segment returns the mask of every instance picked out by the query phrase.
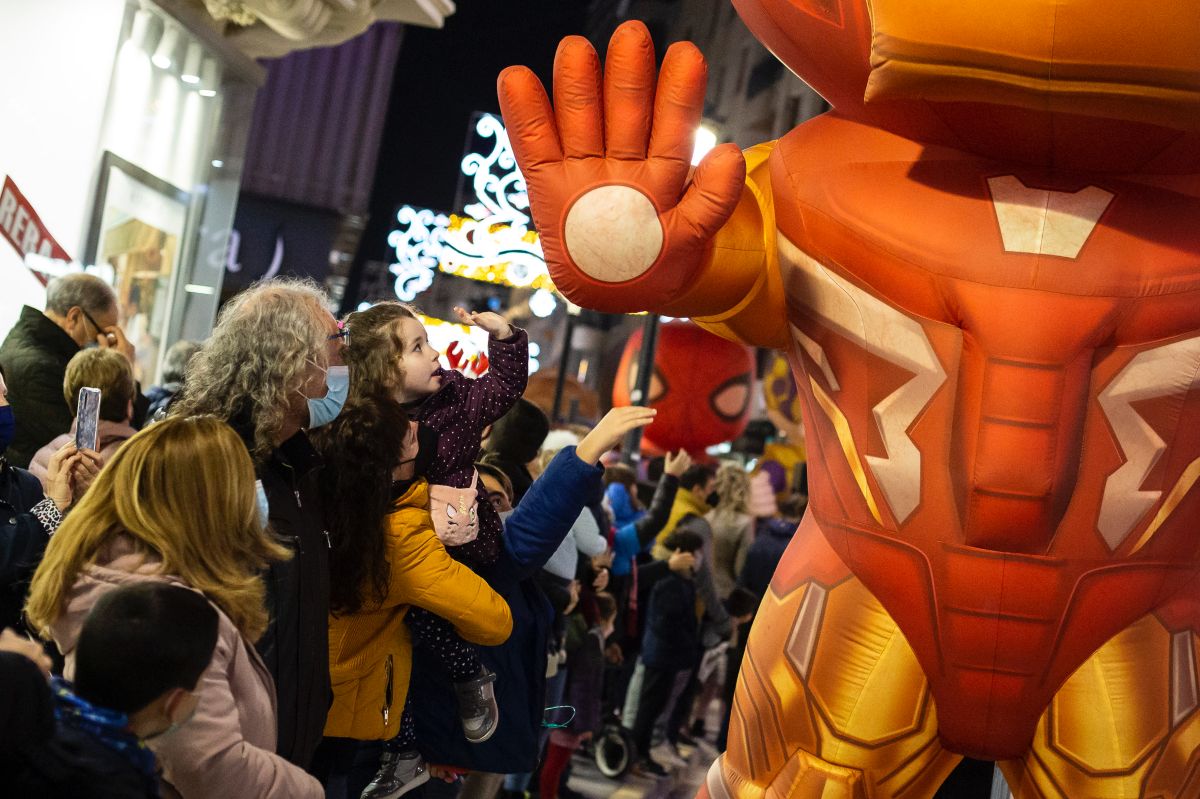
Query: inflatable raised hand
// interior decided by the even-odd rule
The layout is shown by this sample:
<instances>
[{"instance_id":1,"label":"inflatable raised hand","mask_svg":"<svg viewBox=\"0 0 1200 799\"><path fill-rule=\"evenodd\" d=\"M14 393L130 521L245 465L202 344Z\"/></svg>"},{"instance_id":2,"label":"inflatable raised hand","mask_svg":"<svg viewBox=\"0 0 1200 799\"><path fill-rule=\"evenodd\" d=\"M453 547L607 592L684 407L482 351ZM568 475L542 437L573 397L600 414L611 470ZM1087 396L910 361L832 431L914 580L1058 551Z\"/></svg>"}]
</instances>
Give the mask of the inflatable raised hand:
<instances>
[{"instance_id":1,"label":"inflatable raised hand","mask_svg":"<svg viewBox=\"0 0 1200 799\"><path fill-rule=\"evenodd\" d=\"M1200 4L1125 0L735 0L742 19L771 51L826 98L834 110L746 153L745 180L732 153L716 152L686 186L684 128L699 115L703 67L693 49L675 45L651 102L652 64L646 31L631 23L615 33L603 79L591 48L576 38L563 43L556 69L553 107L527 71L507 71L500 78L501 101L555 283L576 303L607 310L647 310L688 317L724 336L786 351L797 381L809 451L810 505L757 616L739 679L727 750L709 772L705 792L713 799L930 797L963 754L998 761L1016 798L1200 797L1200 579L1200 155ZM651 177L654 154L667 148L680 163L669 179Z\"/></svg>"}]
</instances>

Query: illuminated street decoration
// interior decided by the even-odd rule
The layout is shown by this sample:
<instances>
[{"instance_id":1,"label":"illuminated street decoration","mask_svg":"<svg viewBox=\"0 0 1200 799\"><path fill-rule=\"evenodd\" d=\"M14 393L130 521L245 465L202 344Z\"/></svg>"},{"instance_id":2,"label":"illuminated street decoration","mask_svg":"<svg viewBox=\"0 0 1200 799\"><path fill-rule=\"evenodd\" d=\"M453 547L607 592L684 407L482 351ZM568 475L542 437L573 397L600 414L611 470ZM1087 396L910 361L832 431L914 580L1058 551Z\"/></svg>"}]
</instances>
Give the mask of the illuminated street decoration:
<instances>
[{"instance_id":1,"label":"illuminated street decoration","mask_svg":"<svg viewBox=\"0 0 1200 799\"><path fill-rule=\"evenodd\" d=\"M525 182L516 165L504 126L497 117L485 113L476 122L475 131L481 138L493 141L489 152L469 152L462 161L462 174L471 179L475 201L465 204L465 216L451 215L405 205L397 213L398 228L389 233L388 244L396 250L396 261L388 269L396 278L395 291L400 300L410 301L431 285L435 268L450 274L495 284L553 291L536 231L532 230Z\"/></svg>"},{"instance_id":2,"label":"illuminated street decoration","mask_svg":"<svg viewBox=\"0 0 1200 799\"><path fill-rule=\"evenodd\" d=\"M423 315L418 315L419 320L425 328L430 345L442 355L441 363L444 368L453 368L472 378L478 377L487 372L487 360L486 355L489 336L487 332L477 327L470 327Z\"/></svg>"},{"instance_id":3,"label":"illuminated street decoration","mask_svg":"<svg viewBox=\"0 0 1200 799\"><path fill-rule=\"evenodd\" d=\"M397 212L397 222L402 226L389 232L388 243L396 252L397 261L389 266L389 271L396 276L394 291L398 298L406 302L412 302L418 294L430 286L444 246L444 236L449 223L448 216L426 209L418 209L404 204Z\"/></svg>"},{"instance_id":4,"label":"illuminated street decoration","mask_svg":"<svg viewBox=\"0 0 1200 799\"><path fill-rule=\"evenodd\" d=\"M537 233L531 228L528 194L524 178L517 167L505 128L497 117L485 113L476 122L476 133L482 138L495 140L489 153L471 152L462 160L462 173L471 179L476 201L465 206L466 217L452 217L441 262L442 271L471 277L480 272L487 281L489 272L493 277L491 282L500 282L519 287L552 288Z\"/></svg>"},{"instance_id":5,"label":"illuminated street decoration","mask_svg":"<svg viewBox=\"0 0 1200 799\"><path fill-rule=\"evenodd\" d=\"M441 363L443 367L456 369L469 377L475 378L485 374L489 366L487 350L490 335L478 327L471 327L423 315L417 315L427 332L429 343L442 354ZM531 341L529 345L529 370L531 374L540 368L539 357L541 353L540 345Z\"/></svg>"}]
</instances>

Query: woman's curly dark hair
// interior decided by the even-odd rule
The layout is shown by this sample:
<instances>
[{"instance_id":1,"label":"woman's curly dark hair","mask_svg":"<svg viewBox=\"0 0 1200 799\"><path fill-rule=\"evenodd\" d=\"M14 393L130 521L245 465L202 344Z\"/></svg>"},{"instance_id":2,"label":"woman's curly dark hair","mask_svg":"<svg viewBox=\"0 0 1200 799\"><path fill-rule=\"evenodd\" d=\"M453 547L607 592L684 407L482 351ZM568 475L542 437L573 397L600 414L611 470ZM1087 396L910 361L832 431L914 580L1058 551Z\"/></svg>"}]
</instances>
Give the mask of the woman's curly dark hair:
<instances>
[{"instance_id":1,"label":"woman's curly dark hair","mask_svg":"<svg viewBox=\"0 0 1200 799\"><path fill-rule=\"evenodd\" d=\"M409 427L409 415L394 396L398 373L396 361L404 347L399 335L399 321L414 316L409 308L399 303L381 303L347 318L350 342L343 355L350 371L351 385L346 405L334 422L313 432L313 439L325 462L322 483L322 500L330 538L331 610L336 614L354 614L366 606L382 604L387 595L390 573L386 543L386 519L391 509L392 472L399 463Z\"/></svg>"}]
</instances>

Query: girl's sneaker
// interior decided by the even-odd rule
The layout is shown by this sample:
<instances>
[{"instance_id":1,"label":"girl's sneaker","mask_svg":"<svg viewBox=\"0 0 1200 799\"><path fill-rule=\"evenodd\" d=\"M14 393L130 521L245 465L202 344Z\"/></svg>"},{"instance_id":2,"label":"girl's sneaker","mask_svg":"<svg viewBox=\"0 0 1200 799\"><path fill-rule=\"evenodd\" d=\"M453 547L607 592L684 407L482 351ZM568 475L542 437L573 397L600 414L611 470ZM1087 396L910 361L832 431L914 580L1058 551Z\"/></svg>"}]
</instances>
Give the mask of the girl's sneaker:
<instances>
[{"instance_id":1,"label":"girl's sneaker","mask_svg":"<svg viewBox=\"0 0 1200 799\"><path fill-rule=\"evenodd\" d=\"M381 758L380 767L372 781L362 793L360 799L396 799L429 781L429 774L424 760L418 752L408 751L397 753L385 750Z\"/></svg>"},{"instance_id":2,"label":"girl's sneaker","mask_svg":"<svg viewBox=\"0 0 1200 799\"><path fill-rule=\"evenodd\" d=\"M481 743L490 739L497 729L499 720L499 710L495 697L493 684L497 676L482 665L477 678L454 684L460 717L466 739L473 743Z\"/></svg>"}]
</instances>

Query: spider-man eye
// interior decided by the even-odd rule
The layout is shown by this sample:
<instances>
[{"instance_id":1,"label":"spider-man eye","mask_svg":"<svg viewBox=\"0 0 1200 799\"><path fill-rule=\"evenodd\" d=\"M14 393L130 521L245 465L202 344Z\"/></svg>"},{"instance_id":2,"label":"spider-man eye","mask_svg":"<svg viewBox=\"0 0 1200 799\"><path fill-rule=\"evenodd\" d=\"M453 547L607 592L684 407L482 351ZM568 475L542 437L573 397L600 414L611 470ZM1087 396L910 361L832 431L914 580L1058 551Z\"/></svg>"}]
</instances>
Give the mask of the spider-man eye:
<instances>
[{"instance_id":1,"label":"spider-man eye","mask_svg":"<svg viewBox=\"0 0 1200 799\"><path fill-rule=\"evenodd\" d=\"M743 415L747 408L751 397L751 381L749 375L744 374L729 379L716 388L710 396L709 403L713 411L718 417L727 422L737 421Z\"/></svg>"}]
</instances>

